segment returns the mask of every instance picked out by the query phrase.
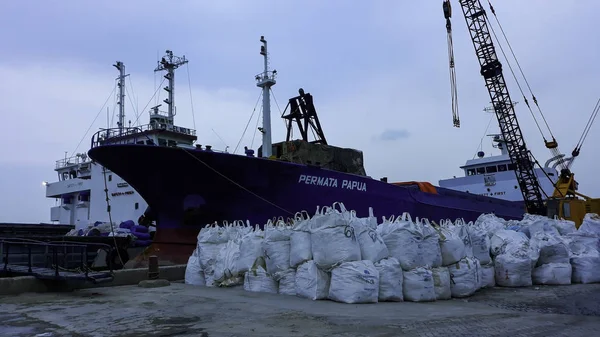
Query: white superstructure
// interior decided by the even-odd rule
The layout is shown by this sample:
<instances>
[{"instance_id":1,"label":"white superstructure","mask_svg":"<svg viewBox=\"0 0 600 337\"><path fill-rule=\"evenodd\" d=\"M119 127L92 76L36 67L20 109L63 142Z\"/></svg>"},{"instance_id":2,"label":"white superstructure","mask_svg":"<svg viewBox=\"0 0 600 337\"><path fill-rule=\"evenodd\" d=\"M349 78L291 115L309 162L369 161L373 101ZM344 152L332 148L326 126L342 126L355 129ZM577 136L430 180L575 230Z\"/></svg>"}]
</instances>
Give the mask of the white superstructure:
<instances>
[{"instance_id":1,"label":"white superstructure","mask_svg":"<svg viewBox=\"0 0 600 337\"><path fill-rule=\"evenodd\" d=\"M146 210L148 205L132 187L116 174L89 159L84 152L71 157L56 161L55 170L58 174L58 181L46 183L46 197L56 199L56 206L51 208L51 221L60 224L70 224L83 229L97 222L109 222L109 214L107 210L107 193L110 200L110 218L115 225L123 221L132 220L137 223ZM154 71L165 71L168 84L164 89L168 94L168 98L162 101L168 105L168 112L159 111L161 104L151 108L149 124L136 127L124 127L125 115L124 105L125 99L125 65L118 61L114 66L119 70L118 89L119 120L115 129L103 129L95 135L93 141L121 143L137 143L142 142L159 146L193 147L196 140L196 130L175 126L174 119L176 112L174 104L174 70L188 61L184 58L176 57L168 50Z\"/></svg>"},{"instance_id":2,"label":"white superstructure","mask_svg":"<svg viewBox=\"0 0 600 337\"><path fill-rule=\"evenodd\" d=\"M515 165L511 163L503 138L500 134L488 135L493 137L494 147L500 149L501 155L486 156L482 150L478 152L477 158L467 161L465 165L460 168L464 170L464 176L441 180L439 182L440 187L486 196L512 201L522 201L523 197L516 178L515 169ZM554 190L554 185L560 173L555 169L561 161L554 158L546 162L543 169L538 167L534 169L536 175L543 191L543 197L551 196Z\"/></svg>"}]
</instances>

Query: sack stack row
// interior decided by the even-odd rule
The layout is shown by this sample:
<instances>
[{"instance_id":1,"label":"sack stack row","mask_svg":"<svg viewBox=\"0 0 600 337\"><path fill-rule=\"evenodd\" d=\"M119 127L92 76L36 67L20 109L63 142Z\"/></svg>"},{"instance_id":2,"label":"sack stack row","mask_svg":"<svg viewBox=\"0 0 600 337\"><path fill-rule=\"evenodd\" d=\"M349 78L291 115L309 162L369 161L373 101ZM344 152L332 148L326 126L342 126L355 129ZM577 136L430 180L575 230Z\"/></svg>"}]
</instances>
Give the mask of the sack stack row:
<instances>
[{"instance_id":1,"label":"sack stack row","mask_svg":"<svg viewBox=\"0 0 600 337\"><path fill-rule=\"evenodd\" d=\"M297 213L294 219L286 222L282 218L268 222L263 229L239 222L222 226L212 225L202 229L198 236L198 246L189 259L186 274L186 283L209 286L230 286L243 285L245 290L293 295L314 300L325 299L348 303L375 303L381 301L432 301L471 296L481 288L499 286L525 286L533 284L559 284L600 282L600 268L599 237L579 229L577 232L573 223L528 215L521 222L505 221L490 214L481 215L475 222L445 220L438 224L417 218L413 221L407 212L397 218L385 219L379 225L370 208L370 217L358 218L354 211L347 211L342 203L336 203L331 207L319 208L312 218L307 212ZM586 216L587 228L594 225L595 218Z\"/></svg>"},{"instance_id":2,"label":"sack stack row","mask_svg":"<svg viewBox=\"0 0 600 337\"><path fill-rule=\"evenodd\" d=\"M529 286L533 284L558 285L566 285L574 283L600 283L600 217L595 214L587 214L578 230L572 221L553 219L541 216L527 214L522 221L506 221L503 226L497 226L504 221L491 215L480 216L481 222L487 227L491 236L491 252L494 257L497 285L502 286L514 287Z\"/></svg>"}]
</instances>

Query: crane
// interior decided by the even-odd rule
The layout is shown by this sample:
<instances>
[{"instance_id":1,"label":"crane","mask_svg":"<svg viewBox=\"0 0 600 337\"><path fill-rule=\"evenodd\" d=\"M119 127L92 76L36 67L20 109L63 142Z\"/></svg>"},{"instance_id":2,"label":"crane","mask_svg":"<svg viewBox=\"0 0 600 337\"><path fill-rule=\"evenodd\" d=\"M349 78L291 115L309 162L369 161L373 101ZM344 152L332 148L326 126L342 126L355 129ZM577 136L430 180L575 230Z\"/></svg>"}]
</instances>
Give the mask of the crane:
<instances>
[{"instance_id":1,"label":"crane","mask_svg":"<svg viewBox=\"0 0 600 337\"><path fill-rule=\"evenodd\" d=\"M511 162L515 165L515 172L518 184L522 193L526 211L531 214L555 216L573 220L578 227L581 223L586 212L600 212L600 199L593 199L576 192L577 186L569 167L575 157L579 155L581 139L572 154L571 160L562 160L561 165L561 173L552 196L546 201L542 196L542 190L534 170L534 166L537 161L527 148L503 74L503 66L498 57L488 25L486 12L481 4L480 0L458 0L465 18L467 26L480 66L480 73L484 79L502 135L505 141ZM447 31L451 73L453 104L453 114L455 114L455 105L454 101L456 91L455 78L453 74L454 62L454 56L452 51L451 26L450 20L452 13L450 0L443 0L443 8ZM553 140L548 142L536 120L538 128L542 134L546 147L554 153L555 157L562 158L556 141L544 117L544 119ZM536 96L532 93L533 100L543 118ZM533 113L520 85L519 86L529 110ZM583 137L588 135L590 121L589 120ZM593 123L598 106L590 119ZM490 10L495 16L495 11L490 2ZM515 74L509 63L510 71ZM580 195L584 200L577 198Z\"/></svg>"}]
</instances>

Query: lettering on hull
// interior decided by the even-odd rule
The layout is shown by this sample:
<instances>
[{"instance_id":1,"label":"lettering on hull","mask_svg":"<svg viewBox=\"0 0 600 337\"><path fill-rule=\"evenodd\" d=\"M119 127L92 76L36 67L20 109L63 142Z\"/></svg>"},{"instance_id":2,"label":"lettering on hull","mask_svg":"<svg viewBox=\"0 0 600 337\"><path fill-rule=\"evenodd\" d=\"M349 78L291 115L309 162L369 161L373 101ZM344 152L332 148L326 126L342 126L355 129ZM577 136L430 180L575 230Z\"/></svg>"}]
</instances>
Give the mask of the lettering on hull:
<instances>
[{"instance_id":1,"label":"lettering on hull","mask_svg":"<svg viewBox=\"0 0 600 337\"><path fill-rule=\"evenodd\" d=\"M111 193L111 196L116 197L114 196L129 195L134 194L134 191L126 191L124 192L115 192Z\"/></svg>"},{"instance_id":2,"label":"lettering on hull","mask_svg":"<svg viewBox=\"0 0 600 337\"><path fill-rule=\"evenodd\" d=\"M308 185L312 185L326 187L342 188L343 189L361 191L366 191L366 183L358 181L350 180L343 180L339 184L338 179L334 178L318 176L304 175L300 175L299 178L298 183L303 183Z\"/></svg>"},{"instance_id":3,"label":"lettering on hull","mask_svg":"<svg viewBox=\"0 0 600 337\"><path fill-rule=\"evenodd\" d=\"M506 192L502 191L498 192L485 193L481 193L478 195L485 196L501 196L506 194Z\"/></svg>"}]
</instances>

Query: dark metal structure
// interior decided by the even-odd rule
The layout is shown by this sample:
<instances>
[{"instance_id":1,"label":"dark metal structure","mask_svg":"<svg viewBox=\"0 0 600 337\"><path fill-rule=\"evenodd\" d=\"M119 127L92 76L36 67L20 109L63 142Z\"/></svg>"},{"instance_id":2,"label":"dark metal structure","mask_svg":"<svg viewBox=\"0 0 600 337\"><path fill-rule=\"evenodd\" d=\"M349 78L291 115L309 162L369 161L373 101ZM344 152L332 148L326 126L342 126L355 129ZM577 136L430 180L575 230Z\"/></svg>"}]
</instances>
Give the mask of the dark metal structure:
<instances>
[{"instance_id":1,"label":"dark metal structure","mask_svg":"<svg viewBox=\"0 0 600 337\"><path fill-rule=\"evenodd\" d=\"M289 99L288 105L287 105L282 118L286 119L287 131L286 142L292 141L292 134L294 121L296 122L303 141L307 142L328 145L315 108L312 95L309 93L305 93L301 87L299 90L300 95ZM309 142L309 131L312 131L314 136L315 140ZM285 113L289 106L290 111L287 116Z\"/></svg>"},{"instance_id":2,"label":"dark metal structure","mask_svg":"<svg viewBox=\"0 0 600 337\"><path fill-rule=\"evenodd\" d=\"M47 242L18 238L0 238L0 255L2 259L0 266L0 276L34 276L39 279L61 281L65 282L74 281L79 281L97 283L109 282L113 280L113 269L109 263L109 271L98 272L91 270L88 266L88 245L66 242ZM104 249L108 251L112 248L108 245L103 245Z\"/></svg>"}]
</instances>

